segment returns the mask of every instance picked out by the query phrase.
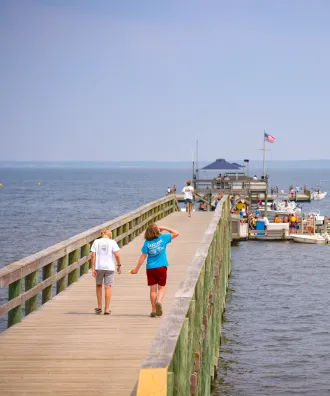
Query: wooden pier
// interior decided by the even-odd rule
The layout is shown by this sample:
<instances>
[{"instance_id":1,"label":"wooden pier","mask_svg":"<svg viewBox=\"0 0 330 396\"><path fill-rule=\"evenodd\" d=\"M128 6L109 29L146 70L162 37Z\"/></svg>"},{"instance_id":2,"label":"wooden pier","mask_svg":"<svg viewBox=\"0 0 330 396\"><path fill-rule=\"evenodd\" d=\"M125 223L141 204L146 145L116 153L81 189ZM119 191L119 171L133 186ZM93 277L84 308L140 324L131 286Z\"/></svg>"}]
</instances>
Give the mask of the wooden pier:
<instances>
[{"instance_id":1,"label":"wooden pier","mask_svg":"<svg viewBox=\"0 0 330 396\"><path fill-rule=\"evenodd\" d=\"M0 315L9 311L8 321L11 327L0 335L0 384L2 396L25 395L47 395L51 394L89 396L93 394L118 396L135 395L144 396L153 394L159 396L192 394L206 396L210 394L210 382L218 359L220 327L230 266L230 240L229 199L225 196L215 212L195 213L189 219L186 213L179 212L175 196L169 196L86 232L4 268L0 272L0 287L9 286L9 301L0 308ZM145 271L141 269L139 275L129 275L128 270L136 265L143 242L143 230L155 220L179 231L181 236L168 246L169 268L163 318L150 318L149 290L146 283ZM108 316L94 314L95 302L95 281L89 272L90 246L93 240L100 236L100 229L109 225L120 246L123 274L116 276L111 305L112 314ZM42 293L42 305L38 308L38 293ZM27 316L21 322L23 302ZM22 292L22 281L26 282Z\"/></svg>"},{"instance_id":2,"label":"wooden pier","mask_svg":"<svg viewBox=\"0 0 330 396\"><path fill-rule=\"evenodd\" d=\"M195 191L195 202L204 202L210 205L216 198L220 194L224 194L234 196L239 196L249 201L251 204L256 203L259 199L271 202L278 198L282 200L286 200L300 202L311 202L311 192L308 190L302 193L296 193L292 196L289 194L268 194L268 180L254 180L247 176L242 177L242 176L236 178L232 176L225 180L207 179L193 180L193 184ZM175 195L178 202L184 202L184 195L181 193Z\"/></svg>"}]
</instances>

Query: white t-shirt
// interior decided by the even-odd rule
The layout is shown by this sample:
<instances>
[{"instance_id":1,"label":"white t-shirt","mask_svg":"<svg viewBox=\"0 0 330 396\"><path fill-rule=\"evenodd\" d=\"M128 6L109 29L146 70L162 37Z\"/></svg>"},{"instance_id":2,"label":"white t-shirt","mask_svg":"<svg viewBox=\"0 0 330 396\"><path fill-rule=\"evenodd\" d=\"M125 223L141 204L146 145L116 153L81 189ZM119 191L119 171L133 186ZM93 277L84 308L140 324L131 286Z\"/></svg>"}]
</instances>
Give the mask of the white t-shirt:
<instances>
[{"instance_id":1,"label":"white t-shirt","mask_svg":"<svg viewBox=\"0 0 330 396\"><path fill-rule=\"evenodd\" d=\"M192 186L185 186L182 191L184 194L184 199L191 199L192 201L193 197L193 193L194 189Z\"/></svg>"},{"instance_id":2,"label":"white t-shirt","mask_svg":"<svg viewBox=\"0 0 330 396\"><path fill-rule=\"evenodd\" d=\"M116 241L108 238L102 238L94 240L91 251L96 253L95 270L108 270L113 271L115 270L114 253L120 250Z\"/></svg>"},{"instance_id":3,"label":"white t-shirt","mask_svg":"<svg viewBox=\"0 0 330 396\"><path fill-rule=\"evenodd\" d=\"M269 225L269 221L267 217L264 217L263 219L266 227L267 226Z\"/></svg>"}]
</instances>

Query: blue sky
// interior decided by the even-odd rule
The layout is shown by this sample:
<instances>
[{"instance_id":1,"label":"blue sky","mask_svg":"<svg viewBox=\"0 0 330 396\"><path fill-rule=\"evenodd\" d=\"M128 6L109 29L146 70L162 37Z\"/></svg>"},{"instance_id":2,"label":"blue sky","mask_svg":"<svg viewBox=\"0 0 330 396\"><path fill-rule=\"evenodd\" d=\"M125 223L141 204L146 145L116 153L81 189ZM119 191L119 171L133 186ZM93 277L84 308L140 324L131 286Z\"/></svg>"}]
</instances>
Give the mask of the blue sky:
<instances>
[{"instance_id":1,"label":"blue sky","mask_svg":"<svg viewBox=\"0 0 330 396\"><path fill-rule=\"evenodd\" d=\"M329 97L330 93L330 2L326 0L307 1L303 0L187 1L152 1L50 0L31 1L1 0L0 5L0 120L1 142L0 160L191 160L195 139L199 140L199 159L232 158L260 159L264 129L276 137L276 142L267 146L272 150L266 155L271 159L329 159L330 135Z\"/></svg>"}]
</instances>

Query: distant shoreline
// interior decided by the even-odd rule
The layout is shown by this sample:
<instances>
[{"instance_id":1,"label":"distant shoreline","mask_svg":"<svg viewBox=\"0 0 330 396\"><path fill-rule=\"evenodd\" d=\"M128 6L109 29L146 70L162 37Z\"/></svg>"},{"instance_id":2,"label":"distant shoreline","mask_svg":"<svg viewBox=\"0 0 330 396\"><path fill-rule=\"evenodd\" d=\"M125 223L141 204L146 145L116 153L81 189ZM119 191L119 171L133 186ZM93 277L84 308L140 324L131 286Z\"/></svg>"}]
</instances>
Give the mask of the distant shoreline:
<instances>
[{"instance_id":1,"label":"distant shoreline","mask_svg":"<svg viewBox=\"0 0 330 396\"><path fill-rule=\"evenodd\" d=\"M191 161L0 161L0 169L12 168L37 169L43 168L47 169L52 168L69 168L73 169L84 168L93 168L97 169L106 168L184 168L191 169L192 165ZM286 169L290 168L295 169L303 168L312 169L319 169L330 168L330 159L328 160L291 160L287 161L275 160L271 160L267 161L267 169ZM249 169L258 169L262 167L262 161L256 160L250 160L249 165ZM204 166L212 162L212 160L208 161L199 161L199 166L200 170ZM237 162L244 165L244 162L239 160L228 160L232 162Z\"/></svg>"}]
</instances>

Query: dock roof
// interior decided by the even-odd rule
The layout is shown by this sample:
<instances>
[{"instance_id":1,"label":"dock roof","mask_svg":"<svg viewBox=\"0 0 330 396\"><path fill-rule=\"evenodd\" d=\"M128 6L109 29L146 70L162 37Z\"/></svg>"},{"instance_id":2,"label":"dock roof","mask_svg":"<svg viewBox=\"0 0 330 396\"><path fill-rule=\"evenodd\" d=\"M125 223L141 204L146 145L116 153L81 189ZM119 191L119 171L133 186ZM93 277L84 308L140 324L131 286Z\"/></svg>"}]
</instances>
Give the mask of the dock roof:
<instances>
[{"instance_id":1,"label":"dock roof","mask_svg":"<svg viewBox=\"0 0 330 396\"><path fill-rule=\"evenodd\" d=\"M229 162L228 162L224 159L216 159L216 161L202 168L204 170L239 170L241 166L237 164L233 164Z\"/></svg>"}]
</instances>

